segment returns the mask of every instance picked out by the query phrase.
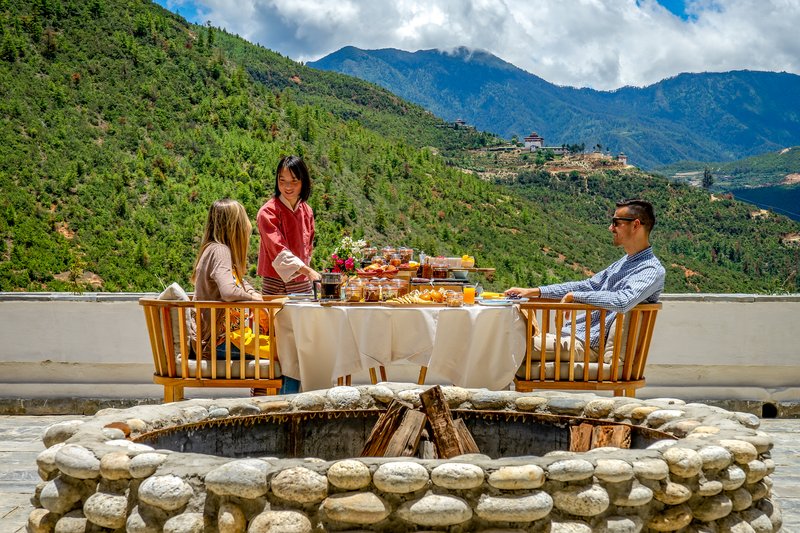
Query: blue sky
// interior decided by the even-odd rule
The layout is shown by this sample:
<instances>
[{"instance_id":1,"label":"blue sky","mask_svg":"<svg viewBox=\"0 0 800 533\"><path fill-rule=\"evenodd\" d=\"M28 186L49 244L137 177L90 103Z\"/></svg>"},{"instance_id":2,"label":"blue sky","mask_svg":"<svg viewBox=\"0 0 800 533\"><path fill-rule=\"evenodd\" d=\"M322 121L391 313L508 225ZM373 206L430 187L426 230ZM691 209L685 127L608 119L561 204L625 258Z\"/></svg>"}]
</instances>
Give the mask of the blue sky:
<instances>
[{"instance_id":1,"label":"blue sky","mask_svg":"<svg viewBox=\"0 0 800 533\"><path fill-rule=\"evenodd\" d=\"M299 61L312 61L348 45L369 49L394 47L411 51L434 48L446 50L461 46L485 50L555 84L611 90L625 85L646 86L682 72L724 71L746 69L800 73L800 40L795 37L800 25L800 0L535 0L328 0L154 0L192 22L212 24Z\"/></svg>"}]
</instances>

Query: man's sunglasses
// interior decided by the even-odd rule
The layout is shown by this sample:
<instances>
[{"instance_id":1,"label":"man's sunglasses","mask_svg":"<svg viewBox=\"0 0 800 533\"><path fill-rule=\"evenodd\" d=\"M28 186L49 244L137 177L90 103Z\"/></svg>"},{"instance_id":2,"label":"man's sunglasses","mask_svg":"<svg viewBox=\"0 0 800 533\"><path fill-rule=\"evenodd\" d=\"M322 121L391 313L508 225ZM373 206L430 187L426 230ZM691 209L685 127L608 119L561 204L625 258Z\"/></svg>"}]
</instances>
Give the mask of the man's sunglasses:
<instances>
[{"instance_id":1,"label":"man's sunglasses","mask_svg":"<svg viewBox=\"0 0 800 533\"><path fill-rule=\"evenodd\" d=\"M612 217L611 222L612 226L614 227L618 227L622 221L631 222L639 219L635 218L627 217Z\"/></svg>"}]
</instances>

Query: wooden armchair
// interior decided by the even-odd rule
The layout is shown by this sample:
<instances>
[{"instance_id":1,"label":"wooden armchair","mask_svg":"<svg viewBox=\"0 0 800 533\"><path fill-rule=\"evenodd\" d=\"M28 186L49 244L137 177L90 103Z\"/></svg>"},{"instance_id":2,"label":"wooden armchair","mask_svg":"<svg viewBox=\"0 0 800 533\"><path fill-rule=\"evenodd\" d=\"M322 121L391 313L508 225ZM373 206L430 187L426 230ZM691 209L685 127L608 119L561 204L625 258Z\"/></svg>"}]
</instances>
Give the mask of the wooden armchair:
<instances>
[{"instance_id":1,"label":"wooden armchair","mask_svg":"<svg viewBox=\"0 0 800 533\"><path fill-rule=\"evenodd\" d=\"M282 385L274 321L276 312L282 307L282 302L270 301L239 302L179 301L143 298L138 301L144 310L154 363L153 382L164 386L164 402L171 402L183 399L183 388L188 387L207 387L266 388L270 394L276 394ZM265 358L261 339L257 334L251 342L249 351L245 349L246 337L240 336L238 345L240 356L232 357L232 346L231 335L226 335L225 348L226 359L215 359L214 349L203 358L201 343L202 333L201 310L207 310L210 316L211 339L217 338L217 317L223 312L226 331L231 331L232 316L252 317L252 324L258 324L266 319L269 326L269 349ZM197 341L190 352L187 322L190 310L195 310L194 319L197 335ZM246 351L256 354L247 357Z\"/></svg>"},{"instance_id":2,"label":"wooden armchair","mask_svg":"<svg viewBox=\"0 0 800 533\"><path fill-rule=\"evenodd\" d=\"M613 390L615 396L635 396L635 390L645 385L644 371L657 314L662 304L640 304L627 313L616 315L607 340L605 336L605 328L601 327L600 350L583 350L583 346L589 346L589 331L593 323L592 312L597 311L599 315L596 320L604 324L609 311L589 305L537 299L520 304L520 309L527 319L527 345L525 362L515 378L516 391L527 392L537 389L589 390ZM576 318L586 316L586 338L576 339ZM562 328L567 320L564 315L567 311L571 313L572 323L570 336L562 335ZM548 334L555 338L548 351Z\"/></svg>"}]
</instances>

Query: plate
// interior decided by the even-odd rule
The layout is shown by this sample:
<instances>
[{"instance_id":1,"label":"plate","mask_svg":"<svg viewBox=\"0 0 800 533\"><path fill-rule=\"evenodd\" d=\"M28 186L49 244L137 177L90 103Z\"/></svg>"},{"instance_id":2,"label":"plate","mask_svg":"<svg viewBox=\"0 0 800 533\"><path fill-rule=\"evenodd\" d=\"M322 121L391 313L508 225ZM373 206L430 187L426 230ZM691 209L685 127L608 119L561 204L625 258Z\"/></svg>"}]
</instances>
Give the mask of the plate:
<instances>
[{"instance_id":1,"label":"plate","mask_svg":"<svg viewBox=\"0 0 800 533\"><path fill-rule=\"evenodd\" d=\"M287 295L287 297L291 300L301 301L304 300L313 300L315 296L311 293L292 293Z\"/></svg>"},{"instance_id":2,"label":"plate","mask_svg":"<svg viewBox=\"0 0 800 533\"><path fill-rule=\"evenodd\" d=\"M506 298L492 299L484 299L476 298L476 303L480 305L489 306L508 306L528 301L528 298L510 299Z\"/></svg>"}]
</instances>

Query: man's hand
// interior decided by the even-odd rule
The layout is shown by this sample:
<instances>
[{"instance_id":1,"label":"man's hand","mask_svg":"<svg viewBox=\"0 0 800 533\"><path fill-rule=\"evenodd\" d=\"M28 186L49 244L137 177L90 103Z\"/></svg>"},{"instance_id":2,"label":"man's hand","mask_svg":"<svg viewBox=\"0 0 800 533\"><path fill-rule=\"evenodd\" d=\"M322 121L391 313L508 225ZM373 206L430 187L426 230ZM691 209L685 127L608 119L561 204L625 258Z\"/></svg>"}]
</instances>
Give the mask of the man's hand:
<instances>
[{"instance_id":1,"label":"man's hand","mask_svg":"<svg viewBox=\"0 0 800 533\"><path fill-rule=\"evenodd\" d=\"M568 292L570 293L565 294L560 301L562 303L570 303L574 301L574 297L572 292ZM564 319L569 320L571 316L571 311L567 310L565 311L564 312Z\"/></svg>"},{"instance_id":2,"label":"man's hand","mask_svg":"<svg viewBox=\"0 0 800 533\"><path fill-rule=\"evenodd\" d=\"M316 281L321 279L321 274L316 271L308 266L304 266L300 269L303 275L304 275L312 282Z\"/></svg>"},{"instance_id":3,"label":"man's hand","mask_svg":"<svg viewBox=\"0 0 800 533\"><path fill-rule=\"evenodd\" d=\"M538 298L540 295L540 290L537 288L525 288L513 287L504 291L504 295L509 297L532 298Z\"/></svg>"}]
</instances>

